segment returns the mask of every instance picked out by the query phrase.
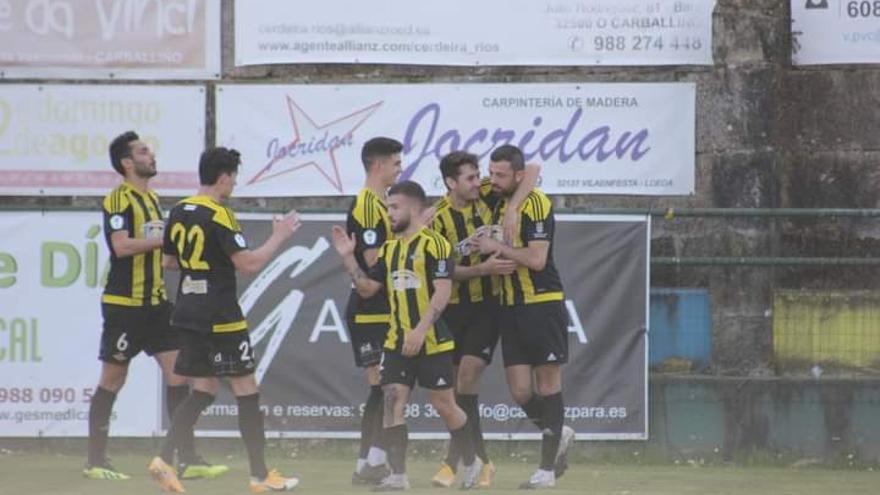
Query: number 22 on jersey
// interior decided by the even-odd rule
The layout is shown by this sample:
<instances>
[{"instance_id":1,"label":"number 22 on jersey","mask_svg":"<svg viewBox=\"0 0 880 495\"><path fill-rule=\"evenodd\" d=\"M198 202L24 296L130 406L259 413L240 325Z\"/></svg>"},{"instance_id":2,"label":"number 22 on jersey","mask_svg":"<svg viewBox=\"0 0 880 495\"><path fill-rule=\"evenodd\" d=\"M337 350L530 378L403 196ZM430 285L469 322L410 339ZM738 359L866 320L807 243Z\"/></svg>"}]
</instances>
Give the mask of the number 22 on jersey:
<instances>
[{"instance_id":1,"label":"number 22 on jersey","mask_svg":"<svg viewBox=\"0 0 880 495\"><path fill-rule=\"evenodd\" d=\"M186 269L197 270L210 270L209 264L202 259L205 246L205 233L201 226L197 225L193 225L188 229L181 223L175 223L171 228L170 235L171 239L175 244L177 249L179 262L182 267ZM189 253L188 257L185 253Z\"/></svg>"}]
</instances>

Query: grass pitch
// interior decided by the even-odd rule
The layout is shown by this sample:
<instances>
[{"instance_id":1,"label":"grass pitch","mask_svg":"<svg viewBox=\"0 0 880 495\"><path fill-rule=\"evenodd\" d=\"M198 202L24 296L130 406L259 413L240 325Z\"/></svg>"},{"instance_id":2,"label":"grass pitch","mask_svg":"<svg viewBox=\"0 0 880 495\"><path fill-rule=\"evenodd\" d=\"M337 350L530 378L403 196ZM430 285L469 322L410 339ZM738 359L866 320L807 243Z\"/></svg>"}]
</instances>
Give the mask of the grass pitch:
<instances>
[{"instance_id":1,"label":"grass pitch","mask_svg":"<svg viewBox=\"0 0 880 495\"><path fill-rule=\"evenodd\" d=\"M687 495L691 494L734 495L823 495L876 494L880 483L880 473L848 470L772 468L702 467L665 465L631 466L596 464L575 464L551 493L559 495L581 494L636 495ZM83 458L77 454L13 453L0 456L0 493L12 495L38 494L91 495L154 495L160 492L146 472L148 456L141 454L115 454L113 461L116 467L133 476L131 480L118 482L87 480L81 477ZM303 481L296 493L319 494L368 494L370 489L350 486L350 476L353 465L351 461L302 459L275 457L269 459L269 465L300 476ZM246 461L238 455L221 461L232 466L232 471L220 479L192 481L185 484L188 494L235 495L248 493ZM489 493L523 493L515 488L532 473L534 465L511 461L503 461L498 464L496 483ZM409 475L414 494L440 494L451 490L431 488L429 480L437 466L437 462L415 461L409 463ZM222 460L213 456L215 463Z\"/></svg>"}]
</instances>

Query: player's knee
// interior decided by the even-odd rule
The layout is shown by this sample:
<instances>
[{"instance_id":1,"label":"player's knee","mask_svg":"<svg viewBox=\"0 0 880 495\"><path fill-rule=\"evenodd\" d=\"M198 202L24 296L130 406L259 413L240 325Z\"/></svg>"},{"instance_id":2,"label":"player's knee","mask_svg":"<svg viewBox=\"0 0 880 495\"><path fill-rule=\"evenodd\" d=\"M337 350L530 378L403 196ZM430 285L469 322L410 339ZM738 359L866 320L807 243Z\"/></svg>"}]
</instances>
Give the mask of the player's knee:
<instances>
[{"instance_id":1,"label":"player's knee","mask_svg":"<svg viewBox=\"0 0 880 495\"><path fill-rule=\"evenodd\" d=\"M385 410L393 411L405 408L405 399L398 389L395 387L385 387L383 397Z\"/></svg>"},{"instance_id":2,"label":"player's knee","mask_svg":"<svg viewBox=\"0 0 880 495\"><path fill-rule=\"evenodd\" d=\"M381 378L378 364L366 368L366 375L367 381L370 386L375 386L380 384Z\"/></svg>"},{"instance_id":3,"label":"player's knee","mask_svg":"<svg viewBox=\"0 0 880 495\"><path fill-rule=\"evenodd\" d=\"M455 400L454 395L445 390L441 391L432 391L429 395L429 401L435 409L439 412L453 407L457 407Z\"/></svg>"},{"instance_id":4,"label":"player's knee","mask_svg":"<svg viewBox=\"0 0 880 495\"><path fill-rule=\"evenodd\" d=\"M546 396L555 394L560 392L562 383L560 367L555 365L546 365L536 369L536 387L538 395Z\"/></svg>"},{"instance_id":5,"label":"player's knee","mask_svg":"<svg viewBox=\"0 0 880 495\"><path fill-rule=\"evenodd\" d=\"M99 383L99 386L104 389L115 393L119 392L124 385L126 380L126 375L109 378L102 378Z\"/></svg>"},{"instance_id":6,"label":"player's knee","mask_svg":"<svg viewBox=\"0 0 880 495\"><path fill-rule=\"evenodd\" d=\"M187 385L188 382L186 377L181 376L173 373L169 374L171 375L166 375L166 381L168 386L178 386Z\"/></svg>"},{"instance_id":7,"label":"player's knee","mask_svg":"<svg viewBox=\"0 0 880 495\"><path fill-rule=\"evenodd\" d=\"M220 384L219 380L214 377L209 378L197 378L192 381L191 386L194 391L199 391L207 394L216 396L219 392Z\"/></svg>"},{"instance_id":8,"label":"player's knee","mask_svg":"<svg viewBox=\"0 0 880 495\"><path fill-rule=\"evenodd\" d=\"M542 396L546 396L553 395L561 391L561 385L557 383L539 383L537 386L537 393Z\"/></svg>"},{"instance_id":9,"label":"player's knee","mask_svg":"<svg viewBox=\"0 0 880 495\"><path fill-rule=\"evenodd\" d=\"M457 378L456 388L459 393L470 394L474 394L478 393L482 369L474 369L472 370L466 370L465 372L461 372Z\"/></svg>"},{"instance_id":10,"label":"player's knee","mask_svg":"<svg viewBox=\"0 0 880 495\"><path fill-rule=\"evenodd\" d=\"M510 386L510 391L512 398L517 404L522 405L527 403L532 399L533 393L530 387L518 386L514 386Z\"/></svg>"},{"instance_id":11,"label":"player's knee","mask_svg":"<svg viewBox=\"0 0 880 495\"><path fill-rule=\"evenodd\" d=\"M238 377L234 377L230 379L230 386L235 396L243 396L255 394L259 392L259 388L254 375L250 373L249 375Z\"/></svg>"},{"instance_id":12,"label":"player's knee","mask_svg":"<svg viewBox=\"0 0 880 495\"><path fill-rule=\"evenodd\" d=\"M474 389L475 389L475 385L472 380L468 380L462 377L458 377L456 381L456 392L459 394L472 394L476 393Z\"/></svg>"},{"instance_id":13,"label":"player's knee","mask_svg":"<svg viewBox=\"0 0 880 495\"><path fill-rule=\"evenodd\" d=\"M106 363L105 364L102 369L101 376L99 382L100 387L112 392L117 392L124 386L127 376L128 366Z\"/></svg>"},{"instance_id":14,"label":"player's knee","mask_svg":"<svg viewBox=\"0 0 880 495\"><path fill-rule=\"evenodd\" d=\"M454 403L445 405L442 409L436 406L438 414L450 430L456 430L462 427L467 421L467 413Z\"/></svg>"},{"instance_id":15,"label":"player's knee","mask_svg":"<svg viewBox=\"0 0 880 495\"><path fill-rule=\"evenodd\" d=\"M460 408L456 403L453 394L445 393L431 393L429 396L429 400L431 404L436 410L439 416L441 416L447 424L454 421L459 415Z\"/></svg>"}]
</instances>

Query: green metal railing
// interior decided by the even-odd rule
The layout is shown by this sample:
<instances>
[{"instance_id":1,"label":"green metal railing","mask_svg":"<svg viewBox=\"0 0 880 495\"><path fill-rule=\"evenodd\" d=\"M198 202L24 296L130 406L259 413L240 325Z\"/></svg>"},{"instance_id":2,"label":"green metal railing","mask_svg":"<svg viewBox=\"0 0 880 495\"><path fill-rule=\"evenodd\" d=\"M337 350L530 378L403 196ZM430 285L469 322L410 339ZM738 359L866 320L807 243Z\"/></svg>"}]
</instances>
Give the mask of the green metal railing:
<instances>
[{"instance_id":1,"label":"green metal railing","mask_svg":"<svg viewBox=\"0 0 880 495\"><path fill-rule=\"evenodd\" d=\"M768 267L775 266L817 266L821 267L830 266L871 266L880 265L880 258L855 257L845 258L821 257L683 257L651 257L651 266L764 266Z\"/></svg>"},{"instance_id":2,"label":"green metal railing","mask_svg":"<svg viewBox=\"0 0 880 495\"><path fill-rule=\"evenodd\" d=\"M576 207L565 210L557 210L561 213L612 214L647 215L654 217L662 217L670 220L680 217L723 218L823 218L836 217L840 218L851 217L880 217L880 209L830 208L685 208L681 209L673 208L606 208Z\"/></svg>"}]
</instances>

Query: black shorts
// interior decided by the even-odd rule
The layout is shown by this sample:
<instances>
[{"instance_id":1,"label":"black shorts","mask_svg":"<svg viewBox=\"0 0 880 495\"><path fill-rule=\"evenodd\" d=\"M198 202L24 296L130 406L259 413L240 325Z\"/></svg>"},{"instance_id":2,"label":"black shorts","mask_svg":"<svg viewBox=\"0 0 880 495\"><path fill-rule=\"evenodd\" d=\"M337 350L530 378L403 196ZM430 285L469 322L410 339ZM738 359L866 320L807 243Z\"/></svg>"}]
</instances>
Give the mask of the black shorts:
<instances>
[{"instance_id":1,"label":"black shorts","mask_svg":"<svg viewBox=\"0 0 880 495\"><path fill-rule=\"evenodd\" d=\"M151 356L164 352L178 350L178 333L171 328L170 321L172 306L166 301L157 306L133 307L102 303L103 327L98 358L102 361L119 364L126 364L142 351Z\"/></svg>"},{"instance_id":2,"label":"black shorts","mask_svg":"<svg viewBox=\"0 0 880 495\"><path fill-rule=\"evenodd\" d=\"M195 377L245 376L255 372L257 364L254 351L247 330L225 333L207 333L186 329L178 329L180 336L180 350L175 365L175 373L182 376Z\"/></svg>"},{"instance_id":3,"label":"black shorts","mask_svg":"<svg viewBox=\"0 0 880 495\"><path fill-rule=\"evenodd\" d=\"M380 367L382 385L395 384L401 384L413 388L417 380L420 387L433 390L443 390L453 388L453 373L452 352L447 351L432 355L420 354L411 358L406 358L397 351L385 350Z\"/></svg>"},{"instance_id":4,"label":"black shorts","mask_svg":"<svg viewBox=\"0 0 880 495\"><path fill-rule=\"evenodd\" d=\"M356 367L364 368L380 364L383 348L388 329L388 321L375 322L383 319L384 315L356 314L356 305L355 298L351 297L346 312L346 318Z\"/></svg>"},{"instance_id":5,"label":"black shorts","mask_svg":"<svg viewBox=\"0 0 880 495\"><path fill-rule=\"evenodd\" d=\"M479 357L490 365L499 337L499 332L497 324L497 307L495 303L484 302L476 304L462 304L448 305L443 315L444 320L454 336L455 346L453 361L456 366L460 363L462 356L467 355Z\"/></svg>"},{"instance_id":6,"label":"black shorts","mask_svg":"<svg viewBox=\"0 0 880 495\"><path fill-rule=\"evenodd\" d=\"M501 306L498 311L504 366L523 365L564 364L568 357L568 316L562 301L513 306Z\"/></svg>"}]
</instances>

